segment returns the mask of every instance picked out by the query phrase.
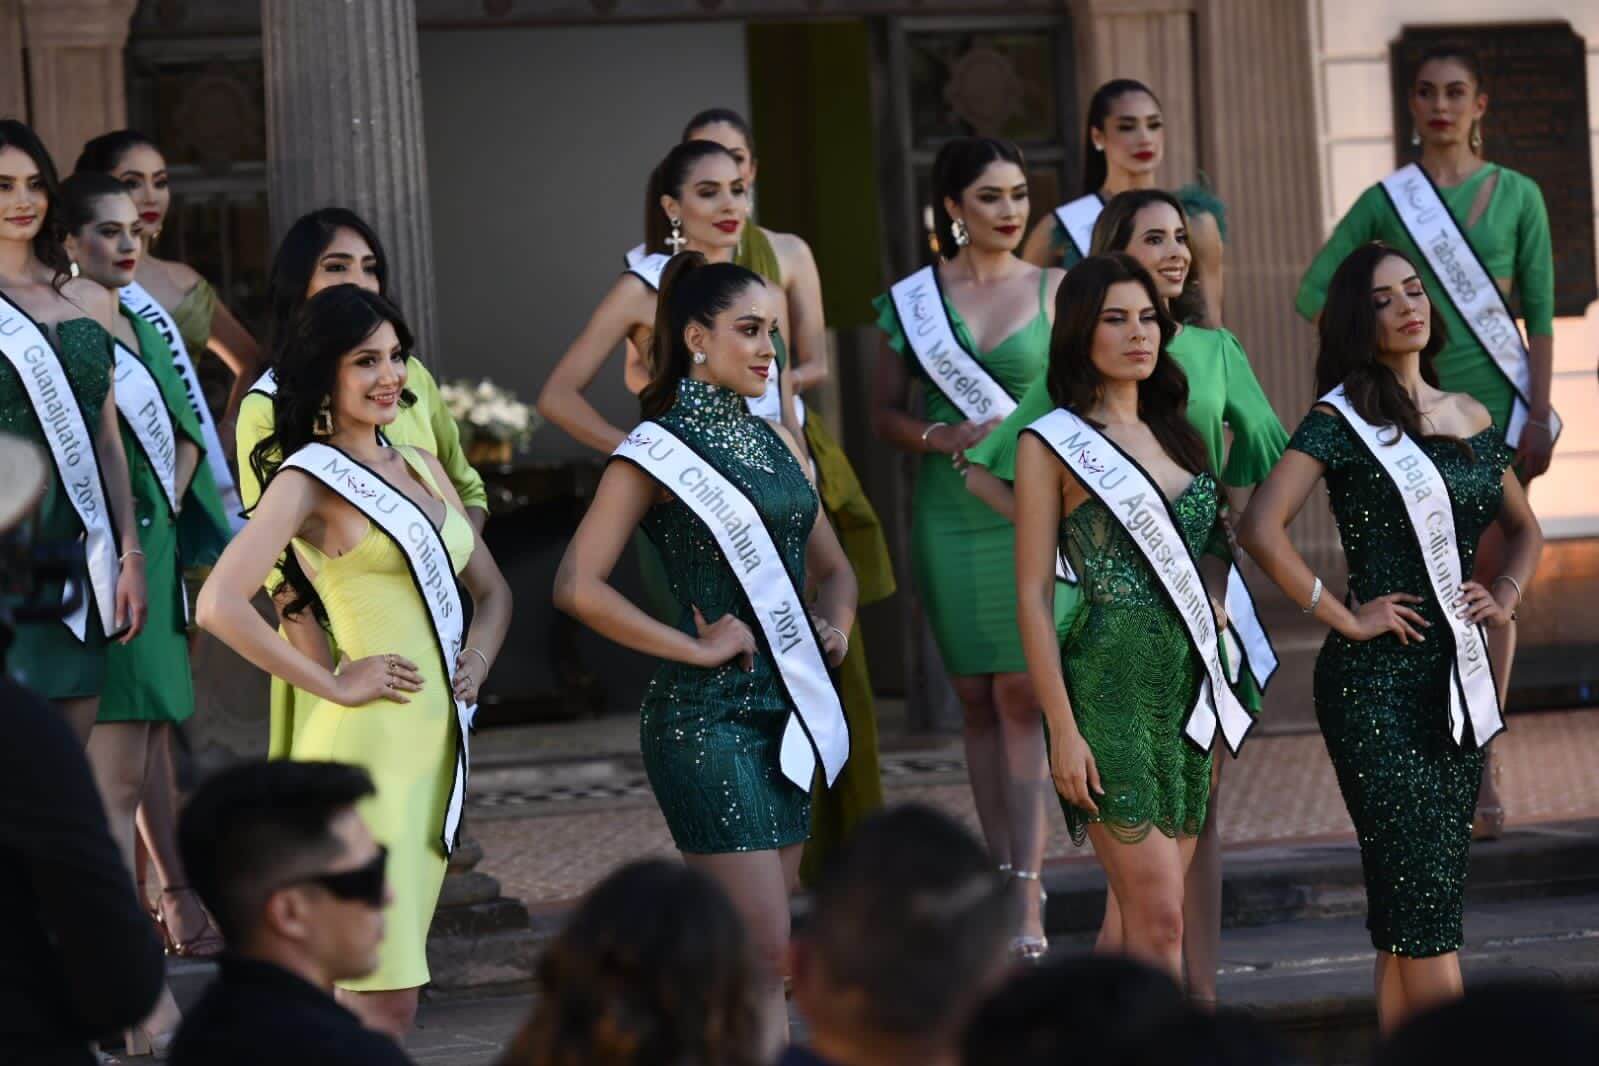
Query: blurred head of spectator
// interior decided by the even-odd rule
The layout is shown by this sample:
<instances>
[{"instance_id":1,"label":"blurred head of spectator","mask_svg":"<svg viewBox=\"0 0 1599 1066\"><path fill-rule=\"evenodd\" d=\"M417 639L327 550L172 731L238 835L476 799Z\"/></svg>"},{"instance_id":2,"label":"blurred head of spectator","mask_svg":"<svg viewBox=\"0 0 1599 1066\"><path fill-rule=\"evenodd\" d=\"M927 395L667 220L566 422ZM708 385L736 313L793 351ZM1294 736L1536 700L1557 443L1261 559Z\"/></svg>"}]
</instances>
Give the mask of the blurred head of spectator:
<instances>
[{"instance_id":1,"label":"blurred head of spectator","mask_svg":"<svg viewBox=\"0 0 1599 1066\"><path fill-rule=\"evenodd\" d=\"M1469 1062L1523 1063L1541 1066L1586 1066L1599 1058L1599 1025L1590 1009L1558 981L1524 979L1492 981L1468 986L1462 997L1418 1015L1399 1028L1381 1047L1375 1059L1376 1066L1455 1066Z\"/></svg>"},{"instance_id":2,"label":"blurred head of spectator","mask_svg":"<svg viewBox=\"0 0 1599 1066\"><path fill-rule=\"evenodd\" d=\"M1122 1028L1127 1037L1120 1051L1098 1060L1110 1066L1284 1066L1293 1061L1272 1036L1263 1022L1243 1011L1209 1010L1189 1007L1143 1028Z\"/></svg>"},{"instance_id":3,"label":"blurred head of spectator","mask_svg":"<svg viewBox=\"0 0 1599 1066\"><path fill-rule=\"evenodd\" d=\"M1055 959L1013 974L975 1013L962 1041L962 1062L967 1066L1004 1063L1008 1066L1051 1066L1066 1061L1105 1063L1134 1035L1186 1011L1185 995L1168 974L1131 959L1117 956L1087 956Z\"/></svg>"},{"instance_id":4,"label":"blurred head of spectator","mask_svg":"<svg viewBox=\"0 0 1599 1066\"><path fill-rule=\"evenodd\" d=\"M739 917L723 891L708 876L675 862L656 860L633 863L611 874L590 891L540 962L535 1010L502 1061L502 1066L665 1066L753 1066L760 1061L761 1021L752 992L757 986L751 949Z\"/></svg>"},{"instance_id":5,"label":"blurred head of spectator","mask_svg":"<svg viewBox=\"0 0 1599 1066\"><path fill-rule=\"evenodd\" d=\"M190 801L180 820L180 849L191 880L236 953L274 962L320 987L363 976L375 970L384 929L382 910L388 898L385 870L386 856L357 812L355 804L375 791L365 770L344 764L309 762L254 762L225 770L205 782Z\"/></svg>"},{"instance_id":6,"label":"blurred head of spectator","mask_svg":"<svg viewBox=\"0 0 1599 1066\"><path fill-rule=\"evenodd\" d=\"M929 1066L956 1061L958 1039L972 1010L1004 976L1009 938L1019 917L1020 900L1012 883L998 873L988 853L969 831L946 815L926 807L902 806L879 812L861 823L817 884L812 910L796 933L791 947L794 999L810 1028L809 1049L791 1049L785 1063L825 1062L841 1066Z\"/></svg>"}]
</instances>

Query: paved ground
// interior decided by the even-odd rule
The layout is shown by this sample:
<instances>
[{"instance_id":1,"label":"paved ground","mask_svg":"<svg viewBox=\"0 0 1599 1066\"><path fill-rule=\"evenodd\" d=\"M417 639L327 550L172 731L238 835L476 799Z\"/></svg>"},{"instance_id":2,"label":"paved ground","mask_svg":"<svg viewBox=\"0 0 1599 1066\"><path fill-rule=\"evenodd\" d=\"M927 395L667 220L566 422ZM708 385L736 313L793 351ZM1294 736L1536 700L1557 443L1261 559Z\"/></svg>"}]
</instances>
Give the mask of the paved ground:
<instances>
[{"instance_id":1,"label":"paved ground","mask_svg":"<svg viewBox=\"0 0 1599 1066\"><path fill-rule=\"evenodd\" d=\"M482 769L474 774L468 828L482 843L486 852L481 868L501 879L507 892L536 908L574 897L620 863L644 856L674 854L666 827L655 807L638 761L636 723L612 718L593 722L486 732L475 747ZM1316 734L1256 737L1225 770L1220 812L1222 837L1229 848L1290 841L1342 839L1353 837L1322 742ZM1502 764L1502 785L1511 825L1599 816L1599 710L1517 715L1495 746ZM890 799L930 802L976 825L958 739L891 736L885 745L884 778ZM1086 861L1089 851L1072 847L1058 812L1051 810L1048 861Z\"/></svg>"}]
</instances>

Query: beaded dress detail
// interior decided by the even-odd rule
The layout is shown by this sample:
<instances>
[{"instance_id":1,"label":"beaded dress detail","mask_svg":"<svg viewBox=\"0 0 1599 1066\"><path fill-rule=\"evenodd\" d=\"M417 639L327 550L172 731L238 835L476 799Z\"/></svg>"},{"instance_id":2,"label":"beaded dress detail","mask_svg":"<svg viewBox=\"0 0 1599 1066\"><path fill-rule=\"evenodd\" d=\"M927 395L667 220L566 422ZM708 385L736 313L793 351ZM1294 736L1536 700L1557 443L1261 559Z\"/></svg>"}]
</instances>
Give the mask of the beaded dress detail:
<instances>
[{"instance_id":1,"label":"beaded dress detail","mask_svg":"<svg viewBox=\"0 0 1599 1066\"><path fill-rule=\"evenodd\" d=\"M763 647L747 672L736 661L709 669L669 661L662 664L649 685L641 710L641 745L650 782L680 851L702 854L773 849L804 841L808 832L810 796L783 777L778 761L781 739L793 707ZM684 379L673 407L656 421L684 441L751 500L797 585L804 587L806 545L818 514L818 497L790 449L767 423L749 414L743 397L729 389ZM709 623L730 612L760 633L741 586L712 535L687 506L675 498L652 506L641 526L660 552L677 607L676 628L695 635L694 606Z\"/></svg>"},{"instance_id":2,"label":"beaded dress detail","mask_svg":"<svg viewBox=\"0 0 1599 1066\"><path fill-rule=\"evenodd\" d=\"M1061 546L1079 577L1083 606L1073 619L1062 648L1062 665L1076 723L1094 756L1105 795L1096 799L1099 816L1061 802L1074 842L1081 844L1090 822L1102 822L1119 841L1137 842L1153 828L1170 837L1197 836L1205 825L1210 787L1211 757L1186 739L1182 728L1198 692L1203 669L1182 622L1133 539L1104 504L1092 498L1072 511L1061 523ZM1214 476L1201 472L1172 503L1185 544L1196 559L1225 536L1218 522L1219 496Z\"/></svg>"},{"instance_id":3,"label":"beaded dress detail","mask_svg":"<svg viewBox=\"0 0 1599 1066\"><path fill-rule=\"evenodd\" d=\"M1339 416L1311 410L1288 444L1323 463L1331 505L1348 562L1350 590L1362 603L1396 591L1425 597L1414 609L1432 625L1425 643L1405 645L1389 634L1357 643L1330 632L1315 663L1314 695L1317 717L1361 848L1368 902L1368 926L1376 949L1406 957L1428 957L1457 950L1462 945L1462 903L1473 814L1483 766L1483 752L1454 744L1449 732L1447 695L1453 651L1401 498L1391 479ZM1492 426L1468 439L1469 457L1451 440L1425 440L1420 445L1436 466L1450 492L1463 573L1470 576L1480 535L1497 516L1502 502L1502 476L1513 456Z\"/></svg>"}]
</instances>

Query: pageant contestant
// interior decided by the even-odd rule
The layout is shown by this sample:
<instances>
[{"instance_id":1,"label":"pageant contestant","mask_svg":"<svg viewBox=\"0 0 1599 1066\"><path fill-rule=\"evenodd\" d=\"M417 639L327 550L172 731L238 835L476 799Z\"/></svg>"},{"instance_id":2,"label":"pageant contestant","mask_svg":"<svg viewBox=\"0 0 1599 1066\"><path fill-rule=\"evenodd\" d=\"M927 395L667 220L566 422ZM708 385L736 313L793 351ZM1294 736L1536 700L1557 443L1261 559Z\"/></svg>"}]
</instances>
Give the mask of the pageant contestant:
<instances>
[{"instance_id":1,"label":"pageant contestant","mask_svg":"<svg viewBox=\"0 0 1599 1066\"><path fill-rule=\"evenodd\" d=\"M345 208L329 207L304 214L291 225L279 245L269 275L268 296L271 315L268 337L274 347L285 337L296 313L312 296L335 285L350 284L385 296L388 274L386 256L377 234L362 218ZM408 352L406 390L416 399L383 428L384 439L390 444L412 446L439 459L463 504L474 529L481 534L487 515L487 497L482 478L466 459L455 420L446 407L434 378L417 354ZM247 393L239 408L236 438L240 494L245 508L254 508L262 487L249 459L254 450L274 429L275 372L270 367ZM276 675L271 680L269 756L288 757L300 708L315 704L317 696L297 690ZM301 612L297 619L279 618L285 629L299 627L298 641L330 640L328 633L309 612ZM276 592L280 584L276 572L268 583ZM337 647L329 647L336 662Z\"/></svg>"},{"instance_id":2,"label":"pageant contestant","mask_svg":"<svg viewBox=\"0 0 1599 1066\"><path fill-rule=\"evenodd\" d=\"M1542 538L1491 412L1468 395L1440 390L1432 361L1447 345L1443 316L1435 313L1417 266L1397 251L1375 242L1355 250L1331 277L1320 322L1317 387L1325 394L1297 429L1283 458L1252 500L1238 538L1267 573L1308 613L1332 628L1317 660L1314 688L1316 714L1361 846L1371 937L1378 952L1375 976L1379 1016L1384 1029L1461 990L1462 898L1484 746L1504 727L1482 627L1502 628L1514 617L1541 550ZM1285 530L1323 477L1346 552L1354 613L1305 565ZM1496 517L1506 532L1507 556L1503 572L1487 586L1468 579L1479 540Z\"/></svg>"},{"instance_id":3,"label":"pageant contestant","mask_svg":"<svg viewBox=\"0 0 1599 1066\"><path fill-rule=\"evenodd\" d=\"M775 336L774 374L788 376L794 397L794 417L801 428L824 510L843 546L857 580L860 607L886 600L896 590L893 569L881 523L849 459L822 418L807 416L800 394L828 378L826 327L820 282L810 247L797 235L774 232L756 224L752 216L735 251L734 262L751 269L785 292L793 337L791 347ZM862 631L858 625L849 631L849 650L839 668L839 685L850 727L851 758L836 785L813 796L812 828L801 870L803 881L813 882L828 857L859 820L882 804L874 698ZM752 133L742 116L728 109L712 109L694 116L685 128L683 140L703 139L722 144L735 157L753 204L757 167ZM752 403L752 412L777 421L777 412ZM768 386L768 396L775 400L782 387Z\"/></svg>"},{"instance_id":4,"label":"pageant contestant","mask_svg":"<svg viewBox=\"0 0 1599 1066\"><path fill-rule=\"evenodd\" d=\"M947 671L962 705L968 771L984 836L1000 867L1025 881L1027 904L1017 953L1034 958L1044 953L1040 868L1044 841L1045 761L1037 703L1016 629L1013 526L966 491L962 483L963 454L1015 408L1017 399L1043 372L1047 360L1051 317L1061 271L1034 267L1015 256L1028 214L1028 190L1021 153L1012 143L985 138L956 138L942 146L932 170L932 198L941 263L925 267L876 298L878 321L896 355L878 359L874 388L874 428L881 439L903 450L924 455L916 480L912 541L916 585Z\"/></svg>"},{"instance_id":5,"label":"pageant contestant","mask_svg":"<svg viewBox=\"0 0 1599 1066\"><path fill-rule=\"evenodd\" d=\"M119 290L122 302L157 328L173 353L176 366L206 438L205 457L235 530L242 521L237 490L228 462L227 445L206 402L195 365L207 349L215 352L235 375L222 420L224 424L235 417L244 394L259 375L261 359L255 339L219 299L210 283L186 263L158 258L153 252L172 203L166 161L154 142L134 130L120 130L89 140L78 159L74 171L108 173L128 188L140 213L145 246L135 281ZM203 568L188 575L196 585L205 578Z\"/></svg>"},{"instance_id":6,"label":"pageant contestant","mask_svg":"<svg viewBox=\"0 0 1599 1066\"><path fill-rule=\"evenodd\" d=\"M1187 419L1203 440L1209 464L1225 490L1244 490L1264 480L1289 439L1256 378L1239 340L1228 330L1200 327L1202 295L1196 287L1186 215L1176 197L1158 189L1123 192L1110 200L1095 226L1094 255L1125 251L1148 271L1177 330L1166 349L1188 379ZM1208 818L1189 871L1185 895L1184 951L1189 994L1197 1000L1214 1000L1221 917L1221 854L1216 815L1221 763L1218 759ZM1004 423L968 453L967 488L1007 516L1014 512L1015 448L1020 431L1053 407L1047 377L1034 384ZM1261 708L1261 693L1278 665L1275 652L1254 610L1252 597L1239 570L1231 567L1226 604L1232 621L1226 649L1239 700L1254 714ZM1074 622L1080 620L1078 590L1064 582L1056 592L1057 617L1063 620L1062 644L1070 644ZM1120 919L1113 891L1109 897L1098 946L1112 950L1120 944Z\"/></svg>"},{"instance_id":7,"label":"pageant contestant","mask_svg":"<svg viewBox=\"0 0 1599 1066\"><path fill-rule=\"evenodd\" d=\"M1091 97L1084 129L1082 194L1042 218L1029 236L1021 256L1040 266L1059 265L1067 268L1094 251L1091 247L1097 218L1111 198L1127 190L1152 189L1164 157L1165 119L1159 99L1143 82L1122 78L1103 83ZM1213 192L1201 181L1183 186L1177 194L1189 218L1196 277L1205 299L1201 324L1218 328L1222 322L1223 248L1226 231L1225 208Z\"/></svg>"},{"instance_id":8,"label":"pageant contestant","mask_svg":"<svg viewBox=\"0 0 1599 1066\"><path fill-rule=\"evenodd\" d=\"M1477 59L1456 48L1442 48L1424 56L1409 96L1413 145L1420 145L1420 158L1369 188L1340 222L1302 280L1296 307L1308 319L1320 314L1334 269L1358 246L1372 240L1383 240L1414 262L1449 339L1435 359L1440 388L1466 394L1486 406L1505 442L1514 450L1516 470L1526 483L1546 471L1560 423L1549 403L1553 353L1554 276L1549 222L1541 191L1529 177L1483 158L1483 126L1487 100ZM1492 750L1475 814L1475 831L1479 839L1498 837L1505 819ZM1489 630L1489 642L1501 703L1507 696L1517 631L1513 623ZM1503 571L1505 546L1501 534L1491 526L1480 545L1474 578L1486 583ZM1507 302L1514 288L1528 335L1525 344Z\"/></svg>"},{"instance_id":9,"label":"pageant contestant","mask_svg":"<svg viewBox=\"0 0 1599 1066\"><path fill-rule=\"evenodd\" d=\"M15 679L52 701L85 743L98 713L108 641L128 642L143 628L146 611L145 567L113 391L110 328L117 312L112 294L90 280L69 278L70 264L60 239L61 199L54 165L33 130L18 121L0 119L0 356L0 429L37 443L50 454L54 476L34 518L35 537L40 543L82 540L87 574L79 604L63 621L17 623L7 663Z\"/></svg>"},{"instance_id":10,"label":"pageant contestant","mask_svg":"<svg viewBox=\"0 0 1599 1066\"><path fill-rule=\"evenodd\" d=\"M1030 425L1016 448L1018 620L1028 663L1049 727L1051 771L1075 842L1090 839L1120 905L1122 948L1181 978L1185 873L1207 818L1213 747L1220 734L1235 755L1253 722L1233 693L1221 644L1227 564L1218 482L1209 469L1206 444L1183 414L1187 379L1165 348L1175 327L1149 274L1129 255L1094 256L1071 269L1062 288L1050 352L1049 391L1058 407ZM1082 615L1064 655L1053 623L1057 558L1063 554L1079 579Z\"/></svg>"},{"instance_id":11,"label":"pageant contestant","mask_svg":"<svg viewBox=\"0 0 1599 1066\"><path fill-rule=\"evenodd\" d=\"M429 980L425 944L449 855L457 843L466 787L468 730L478 691L500 648L510 618L510 593L489 552L479 541L439 460L415 447L385 445L380 435L412 399L406 388L411 337L397 310L384 297L353 285L337 285L306 301L277 346L273 429L248 458L265 489L247 524L225 551L200 595L199 623L253 664L317 698L297 723L288 758L353 762L371 772L378 794L362 804L362 816L385 847L392 896L379 968L373 975L340 987L340 999L372 1027L401 1037L413 1023L419 988ZM249 602L279 559L288 596L279 611L292 620L304 612L327 624L345 659L336 665L326 639L300 640L301 628L290 625L288 641L278 637ZM470 630L465 632L457 574L475 604Z\"/></svg>"},{"instance_id":12,"label":"pageant contestant","mask_svg":"<svg viewBox=\"0 0 1599 1066\"><path fill-rule=\"evenodd\" d=\"M647 692L641 712L641 746L653 790L684 860L713 876L731 895L762 958L763 1004L772 1045L787 1031L781 973L789 926L789 899L807 832L813 779L835 782L849 755L848 724L827 670L844 656L856 606L855 580L829 523L818 519L818 500L796 444L781 427L751 415L745 401L764 392L773 359L779 295L750 270L690 252L673 257L662 274L651 358L654 376L640 397L645 420L619 444L556 575L555 604L604 636L663 661ZM675 624L663 624L621 596L609 583L609 575L636 528L644 530L660 551L677 605ZM817 591L808 616L804 596L808 581Z\"/></svg>"}]
</instances>

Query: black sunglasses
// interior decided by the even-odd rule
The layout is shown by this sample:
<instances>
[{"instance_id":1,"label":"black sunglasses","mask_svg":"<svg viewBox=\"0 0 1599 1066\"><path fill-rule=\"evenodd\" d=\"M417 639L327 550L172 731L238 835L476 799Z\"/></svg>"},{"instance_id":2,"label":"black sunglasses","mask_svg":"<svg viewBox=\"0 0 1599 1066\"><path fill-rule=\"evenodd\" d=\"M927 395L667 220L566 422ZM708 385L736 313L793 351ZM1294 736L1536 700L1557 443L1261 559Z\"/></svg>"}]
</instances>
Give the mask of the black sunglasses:
<instances>
[{"instance_id":1,"label":"black sunglasses","mask_svg":"<svg viewBox=\"0 0 1599 1066\"><path fill-rule=\"evenodd\" d=\"M283 887L299 884L315 884L323 888L338 899L349 902L360 902L377 909L383 905L386 885L386 866L388 850L385 846L379 846L377 853L368 863L351 870L310 875L296 879Z\"/></svg>"}]
</instances>

